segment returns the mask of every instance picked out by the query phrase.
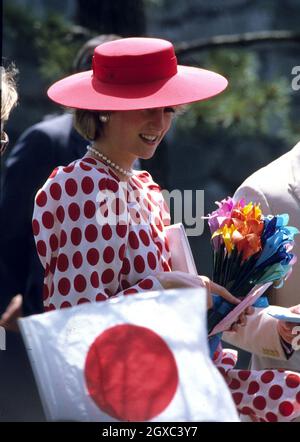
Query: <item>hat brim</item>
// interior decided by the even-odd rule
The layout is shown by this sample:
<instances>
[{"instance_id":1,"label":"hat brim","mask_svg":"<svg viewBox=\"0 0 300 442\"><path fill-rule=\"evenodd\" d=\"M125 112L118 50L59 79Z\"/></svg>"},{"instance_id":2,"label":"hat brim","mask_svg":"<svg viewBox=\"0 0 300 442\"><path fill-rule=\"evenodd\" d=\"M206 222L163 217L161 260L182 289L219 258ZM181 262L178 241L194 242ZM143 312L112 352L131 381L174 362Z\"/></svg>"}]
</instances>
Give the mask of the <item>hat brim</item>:
<instances>
[{"instance_id":1,"label":"hat brim","mask_svg":"<svg viewBox=\"0 0 300 442\"><path fill-rule=\"evenodd\" d=\"M53 84L48 90L48 95L50 99L57 103L67 107L94 110L119 111L134 110L179 105L207 99L220 93L226 88L228 83L226 79L221 75L211 71L192 67L179 65L177 74L167 79L157 81L149 83L121 84L114 84L102 82L93 77L93 71L87 71L69 76Z\"/></svg>"}]
</instances>

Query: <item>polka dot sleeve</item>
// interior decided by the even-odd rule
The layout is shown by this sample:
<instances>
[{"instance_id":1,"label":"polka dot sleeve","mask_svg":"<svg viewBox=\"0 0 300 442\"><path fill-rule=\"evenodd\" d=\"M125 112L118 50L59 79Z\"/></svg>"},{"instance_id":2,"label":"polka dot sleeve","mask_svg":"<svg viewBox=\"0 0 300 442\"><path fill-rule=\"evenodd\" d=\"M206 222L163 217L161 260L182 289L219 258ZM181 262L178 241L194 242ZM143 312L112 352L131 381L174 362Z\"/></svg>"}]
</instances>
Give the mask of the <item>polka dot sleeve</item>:
<instances>
[{"instance_id":1,"label":"polka dot sleeve","mask_svg":"<svg viewBox=\"0 0 300 442\"><path fill-rule=\"evenodd\" d=\"M300 374L295 372L281 369L255 370L243 370L234 368L237 362L237 351L230 349L223 349L219 347L214 356L214 362L217 367L223 376L232 394L233 399L241 416L247 416L250 421L259 422L290 422L300 417Z\"/></svg>"},{"instance_id":2,"label":"polka dot sleeve","mask_svg":"<svg viewBox=\"0 0 300 442\"><path fill-rule=\"evenodd\" d=\"M86 302L101 301L116 295L128 295L150 290L161 290L162 287L155 276L158 272L171 270L170 255L163 228L163 222L159 204L156 205L152 190L139 179L132 180L130 191L138 189L146 202L141 210L138 202L121 207L125 199L120 197L122 189L117 177L110 173L91 158L81 161L77 161L66 167L60 167L54 170L41 190L37 193L32 224L38 254L45 270L43 294L45 311L72 306ZM128 223L128 211L135 210L137 214L142 213L145 217L144 222L132 222L132 212ZM121 209L126 216L126 223L122 222Z\"/></svg>"}]
</instances>

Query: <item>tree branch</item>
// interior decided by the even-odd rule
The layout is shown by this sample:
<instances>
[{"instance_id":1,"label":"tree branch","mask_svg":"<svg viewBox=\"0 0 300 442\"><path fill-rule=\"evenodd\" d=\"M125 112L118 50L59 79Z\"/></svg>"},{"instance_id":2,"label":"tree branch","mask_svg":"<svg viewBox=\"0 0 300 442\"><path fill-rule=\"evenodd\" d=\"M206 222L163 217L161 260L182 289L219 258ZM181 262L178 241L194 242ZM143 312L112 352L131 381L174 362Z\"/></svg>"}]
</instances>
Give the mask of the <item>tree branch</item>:
<instances>
[{"instance_id":1,"label":"tree branch","mask_svg":"<svg viewBox=\"0 0 300 442\"><path fill-rule=\"evenodd\" d=\"M241 34L225 35L220 35L205 39L199 39L188 42L181 42L175 46L176 54L181 55L196 51L203 50L210 48L240 46L248 46L259 43L274 42L300 42L300 32L280 30L278 31L270 31L250 32Z\"/></svg>"}]
</instances>

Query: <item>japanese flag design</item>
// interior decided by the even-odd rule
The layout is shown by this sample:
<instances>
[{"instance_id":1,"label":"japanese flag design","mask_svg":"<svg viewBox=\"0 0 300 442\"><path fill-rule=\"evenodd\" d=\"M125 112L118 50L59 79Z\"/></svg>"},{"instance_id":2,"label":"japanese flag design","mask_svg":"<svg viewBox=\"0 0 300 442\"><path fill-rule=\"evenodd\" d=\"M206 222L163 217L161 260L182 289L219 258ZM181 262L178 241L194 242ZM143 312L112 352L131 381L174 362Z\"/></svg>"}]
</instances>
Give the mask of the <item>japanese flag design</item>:
<instances>
[{"instance_id":1,"label":"japanese flag design","mask_svg":"<svg viewBox=\"0 0 300 442\"><path fill-rule=\"evenodd\" d=\"M230 393L222 377L210 359L207 343L206 324L206 290L202 288L143 293L138 297L121 296L102 303L92 303L33 316L20 320L20 327L34 372L45 411L48 420L101 421L239 421L238 416Z\"/></svg>"}]
</instances>

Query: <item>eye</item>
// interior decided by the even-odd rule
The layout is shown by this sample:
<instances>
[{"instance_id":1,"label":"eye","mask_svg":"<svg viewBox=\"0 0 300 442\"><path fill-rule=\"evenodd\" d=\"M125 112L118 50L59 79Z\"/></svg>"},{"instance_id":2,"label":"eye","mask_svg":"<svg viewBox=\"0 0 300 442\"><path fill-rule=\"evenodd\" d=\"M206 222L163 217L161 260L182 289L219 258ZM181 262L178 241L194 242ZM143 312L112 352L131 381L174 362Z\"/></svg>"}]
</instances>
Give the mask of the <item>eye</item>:
<instances>
[{"instance_id":1,"label":"eye","mask_svg":"<svg viewBox=\"0 0 300 442\"><path fill-rule=\"evenodd\" d=\"M169 113L175 113L175 108L171 107L165 107L164 110L164 112Z\"/></svg>"}]
</instances>

